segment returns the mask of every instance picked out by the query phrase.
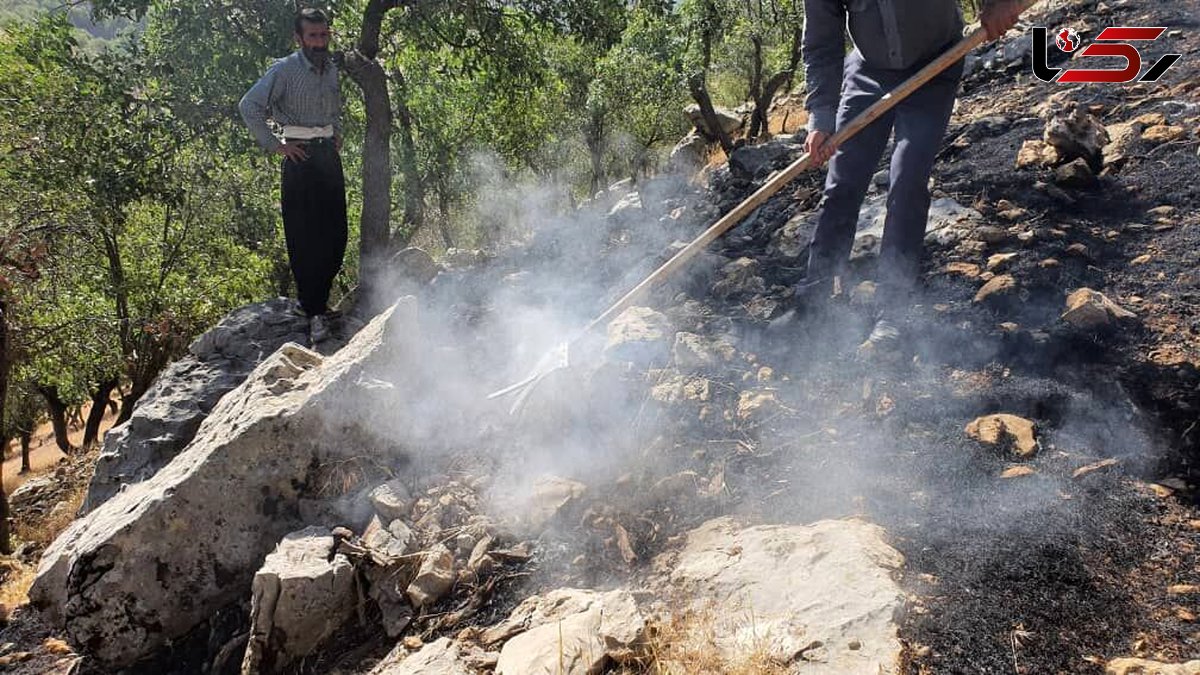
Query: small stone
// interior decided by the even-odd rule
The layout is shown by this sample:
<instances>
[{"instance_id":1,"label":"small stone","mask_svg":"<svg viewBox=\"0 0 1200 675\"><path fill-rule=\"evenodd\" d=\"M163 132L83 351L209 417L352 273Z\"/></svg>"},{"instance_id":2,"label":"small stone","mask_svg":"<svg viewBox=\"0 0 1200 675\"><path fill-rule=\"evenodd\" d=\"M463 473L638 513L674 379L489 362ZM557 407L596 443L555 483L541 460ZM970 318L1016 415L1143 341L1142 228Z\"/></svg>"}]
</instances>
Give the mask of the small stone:
<instances>
[{"instance_id":1,"label":"small stone","mask_svg":"<svg viewBox=\"0 0 1200 675\"><path fill-rule=\"evenodd\" d=\"M868 306L873 303L875 298L877 287L875 283L871 281L862 281L850 292L850 303L855 306Z\"/></svg>"},{"instance_id":2,"label":"small stone","mask_svg":"<svg viewBox=\"0 0 1200 675\"><path fill-rule=\"evenodd\" d=\"M1148 142L1157 144L1176 141L1181 139L1187 136L1187 131L1183 126L1169 125L1155 125L1149 127L1143 131L1142 138Z\"/></svg>"},{"instance_id":3,"label":"small stone","mask_svg":"<svg viewBox=\"0 0 1200 675\"><path fill-rule=\"evenodd\" d=\"M665 361L669 354L670 348L669 339L674 335L670 330L670 321L665 315L647 307L634 306L627 309L609 324L607 330L607 343L604 349L606 357L620 361L629 361L641 364Z\"/></svg>"},{"instance_id":4,"label":"small stone","mask_svg":"<svg viewBox=\"0 0 1200 675\"><path fill-rule=\"evenodd\" d=\"M1157 217L1164 217L1173 215L1176 211L1175 207L1171 205L1161 205L1152 208L1147 211L1149 215Z\"/></svg>"},{"instance_id":5,"label":"small stone","mask_svg":"<svg viewBox=\"0 0 1200 675\"><path fill-rule=\"evenodd\" d=\"M410 513L413 501L407 487L398 479L393 479L379 486L370 493L369 499L376 512L386 522L407 517Z\"/></svg>"},{"instance_id":6,"label":"small stone","mask_svg":"<svg viewBox=\"0 0 1200 675\"><path fill-rule=\"evenodd\" d=\"M405 649L412 651L420 649L424 644L420 636L414 635L404 636L402 641Z\"/></svg>"},{"instance_id":7,"label":"small stone","mask_svg":"<svg viewBox=\"0 0 1200 675\"><path fill-rule=\"evenodd\" d=\"M1014 259L1017 257L1017 253L999 253L991 255L986 264L986 270L996 272L1000 271L1010 263Z\"/></svg>"},{"instance_id":8,"label":"small stone","mask_svg":"<svg viewBox=\"0 0 1200 675\"><path fill-rule=\"evenodd\" d=\"M1132 121L1147 127L1167 124L1167 120L1164 114L1160 112L1154 112L1150 113L1145 113L1133 119Z\"/></svg>"},{"instance_id":9,"label":"small stone","mask_svg":"<svg viewBox=\"0 0 1200 675\"><path fill-rule=\"evenodd\" d=\"M1075 290L1069 295L1066 302L1066 309L1060 318L1072 326L1084 330L1091 330L1107 326L1115 320L1136 319L1136 315L1118 305L1102 293L1086 287Z\"/></svg>"},{"instance_id":10,"label":"small stone","mask_svg":"<svg viewBox=\"0 0 1200 675\"><path fill-rule=\"evenodd\" d=\"M1013 322L1001 322L998 327L1003 332L1011 334L1016 333L1020 330L1020 324Z\"/></svg>"},{"instance_id":11,"label":"small stone","mask_svg":"<svg viewBox=\"0 0 1200 675\"><path fill-rule=\"evenodd\" d=\"M1087 246L1081 243L1073 243L1066 247L1065 252L1069 255L1075 256L1087 259L1091 258L1090 252Z\"/></svg>"},{"instance_id":12,"label":"small stone","mask_svg":"<svg viewBox=\"0 0 1200 675\"><path fill-rule=\"evenodd\" d=\"M992 226L980 226L975 229L974 236L977 240L982 241L990 245L995 245L1000 244L1006 241L1010 238L1009 232L1003 228Z\"/></svg>"},{"instance_id":13,"label":"small stone","mask_svg":"<svg viewBox=\"0 0 1200 675\"><path fill-rule=\"evenodd\" d=\"M980 268L977 264L962 262L952 262L945 265L944 272L948 274L962 276L966 278L977 278L980 273Z\"/></svg>"},{"instance_id":14,"label":"small stone","mask_svg":"<svg viewBox=\"0 0 1200 675\"><path fill-rule=\"evenodd\" d=\"M1108 458L1078 468L1072 473L1072 477L1077 479L1089 474L1118 464L1119 460L1112 458Z\"/></svg>"},{"instance_id":15,"label":"small stone","mask_svg":"<svg viewBox=\"0 0 1200 675\"><path fill-rule=\"evenodd\" d=\"M1136 257L1131 260L1130 263L1131 266L1138 266L1143 265L1151 261L1152 257L1150 254L1144 254Z\"/></svg>"},{"instance_id":16,"label":"small stone","mask_svg":"<svg viewBox=\"0 0 1200 675\"><path fill-rule=\"evenodd\" d=\"M974 303L982 303L987 301L1005 296L1013 292L1017 286L1015 278L1011 275L1007 274L1003 274L995 277L988 281L977 293L974 298Z\"/></svg>"},{"instance_id":17,"label":"small stone","mask_svg":"<svg viewBox=\"0 0 1200 675\"><path fill-rule=\"evenodd\" d=\"M1200 594L1200 585L1192 584L1176 584L1168 587L1167 591L1169 595L1191 595Z\"/></svg>"},{"instance_id":18,"label":"small stone","mask_svg":"<svg viewBox=\"0 0 1200 675\"><path fill-rule=\"evenodd\" d=\"M1105 666L1104 675L1200 675L1200 659L1179 664L1170 664L1139 658L1124 657L1111 660Z\"/></svg>"},{"instance_id":19,"label":"small stone","mask_svg":"<svg viewBox=\"0 0 1200 675\"><path fill-rule=\"evenodd\" d=\"M1078 158L1055 169L1055 182L1061 186L1071 188L1084 188L1093 185L1096 181L1095 174L1084 158Z\"/></svg>"},{"instance_id":20,"label":"small stone","mask_svg":"<svg viewBox=\"0 0 1200 675\"><path fill-rule=\"evenodd\" d=\"M740 392L737 408L737 418L741 421L755 421L760 422L772 415L780 409L780 404L774 390L750 390Z\"/></svg>"},{"instance_id":21,"label":"small stone","mask_svg":"<svg viewBox=\"0 0 1200 675\"><path fill-rule=\"evenodd\" d=\"M425 553L416 576L408 587L406 592L414 608L419 608L435 603L449 591L455 580L454 567L454 556L444 544L438 544Z\"/></svg>"},{"instance_id":22,"label":"small stone","mask_svg":"<svg viewBox=\"0 0 1200 675\"><path fill-rule=\"evenodd\" d=\"M979 417L968 424L965 429L968 436L986 445L1002 447L1010 445L1017 456L1024 458L1030 457L1038 451L1038 442L1036 438L1034 424L1030 421L1015 415L1001 413Z\"/></svg>"},{"instance_id":23,"label":"small stone","mask_svg":"<svg viewBox=\"0 0 1200 675\"><path fill-rule=\"evenodd\" d=\"M774 378L774 372L772 368L767 366L761 366L756 375L756 380L761 383L771 382Z\"/></svg>"},{"instance_id":24,"label":"small stone","mask_svg":"<svg viewBox=\"0 0 1200 675\"><path fill-rule=\"evenodd\" d=\"M1179 620L1187 622L1195 622L1197 618L1197 615L1191 611L1181 607L1175 609L1175 615Z\"/></svg>"},{"instance_id":25,"label":"small stone","mask_svg":"<svg viewBox=\"0 0 1200 675\"><path fill-rule=\"evenodd\" d=\"M1047 258L1039 263L1039 267L1046 269L1052 269L1060 267L1061 264L1060 261L1054 258Z\"/></svg>"},{"instance_id":26,"label":"small stone","mask_svg":"<svg viewBox=\"0 0 1200 675\"><path fill-rule=\"evenodd\" d=\"M1055 149L1042 141L1034 139L1024 141L1018 152L1016 160L1016 169L1024 168L1032 166L1049 166L1057 161L1058 155Z\"/></svg>"},{"instance_id":27,"label":"small stone","mask_svg":"<svg viewBox=\"0 0 1200 675\"><path fill-rule=\"evenodd\" d=\"M1028 476L1036 474L1036 470L1032 467L1021 465L1007 467L1001 474L1001 478L1009 479Z\"/></svg>"}]
</instances>

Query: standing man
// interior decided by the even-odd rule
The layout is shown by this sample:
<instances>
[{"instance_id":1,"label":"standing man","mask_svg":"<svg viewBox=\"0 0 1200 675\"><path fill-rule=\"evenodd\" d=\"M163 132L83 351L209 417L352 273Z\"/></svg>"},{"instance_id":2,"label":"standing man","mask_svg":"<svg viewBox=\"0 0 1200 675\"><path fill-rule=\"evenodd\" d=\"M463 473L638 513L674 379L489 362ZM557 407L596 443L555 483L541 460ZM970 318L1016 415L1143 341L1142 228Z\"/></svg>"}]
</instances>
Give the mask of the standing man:
<instances>
[{"instance_id":1,"label":"standing man","mask_svg":"<svg viewBox=\"0 0 1200 675\"><path fill-rule=\"evenodd\" d=\"M240 101L239 109L254 138L265 150L282 156L281 208L290 267L295 280L300 308L310 319L310 337L314 344L328 338L333 317L327 305L332 283L340 269L347 244L345 183L339 153L341 147L340 102L337 69L329 57L330 22L322 10L309 8L299 11L294 22L295 38L300 48L293 54L277 61ZM282 141L273 134L267 123L268 116L282 129Z\"/></svg>"},{"instance_id":2,"label":"standing man","mask_svg":"<svg viewBox=\"0 0 1200 675\"><path fill-rule=\"evenodd\" d=\"M800 300L819 301L831 293L834 278L844 272L855 234L860 207L873 174L893 130L895 137L882 248L877 274L880 306L885 308L859 353L865 356L899 349L901 336L895 317L906 305L917 280L930 201L928 180L951 114L963 68L961 61L942 72L839 147L826 143L834 132L961 39L964 20L957 0L806 0L803 45L809 117L806 150L820 163L830 160L820 212L810 249L806 279L796 290ZM1015 0L985 0L980 19L991 40L1000 37L1016 22L1022 6ZM854 49L847 55L844 34L848 27Z\"/></svg>"}]
</instances>

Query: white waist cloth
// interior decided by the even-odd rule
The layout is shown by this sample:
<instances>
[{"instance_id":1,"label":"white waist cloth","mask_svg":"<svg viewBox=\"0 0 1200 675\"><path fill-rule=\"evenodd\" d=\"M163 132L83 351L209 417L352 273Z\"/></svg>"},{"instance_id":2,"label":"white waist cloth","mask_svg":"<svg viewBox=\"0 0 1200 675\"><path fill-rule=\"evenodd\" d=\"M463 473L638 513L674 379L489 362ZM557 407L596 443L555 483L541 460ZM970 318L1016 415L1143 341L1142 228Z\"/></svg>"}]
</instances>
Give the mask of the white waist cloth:
<instances>
[{"instance_id":1,"label":"white waist cloth","mask_svg":"<svg viewBox=\"0 0 1200 675\"><path fill-rule=\"evenodd\" d=\"M333 126L329 125L318 127L313 127L289 125L283 126L283 136L288 139L309 140L319 138L329 138L333 136Z\"/></svg>"}]
</instances>

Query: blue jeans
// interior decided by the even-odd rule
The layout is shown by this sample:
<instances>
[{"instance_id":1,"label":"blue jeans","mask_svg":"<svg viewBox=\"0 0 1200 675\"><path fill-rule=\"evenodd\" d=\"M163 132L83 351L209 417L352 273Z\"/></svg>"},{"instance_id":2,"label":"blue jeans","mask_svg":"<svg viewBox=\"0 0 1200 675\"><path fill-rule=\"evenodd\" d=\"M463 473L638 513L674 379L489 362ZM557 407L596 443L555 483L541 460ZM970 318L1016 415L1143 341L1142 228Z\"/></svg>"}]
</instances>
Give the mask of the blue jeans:
<instances>
[{"instance_id":1,"label":"blue jeans","mask_svg":"<svg viewBox=\"0 0 1200 675\"><path fill-rule=\"evenodd\" d=\"M815 281L843 274L854 240L861 204L890 135L895 131L895 142L891 162L886 217L877 277L883 302L905 302L918 277L930 200L928 181L952 111L963 68L961 60L919 88L878 119L841 145L830 160L821 207L810 250L807 279ZM926 64L921 62L906 70L878 69L866 64L856 48L845 58L843 86L836 124L840 128Z\"/></svg>"}]
</instances>

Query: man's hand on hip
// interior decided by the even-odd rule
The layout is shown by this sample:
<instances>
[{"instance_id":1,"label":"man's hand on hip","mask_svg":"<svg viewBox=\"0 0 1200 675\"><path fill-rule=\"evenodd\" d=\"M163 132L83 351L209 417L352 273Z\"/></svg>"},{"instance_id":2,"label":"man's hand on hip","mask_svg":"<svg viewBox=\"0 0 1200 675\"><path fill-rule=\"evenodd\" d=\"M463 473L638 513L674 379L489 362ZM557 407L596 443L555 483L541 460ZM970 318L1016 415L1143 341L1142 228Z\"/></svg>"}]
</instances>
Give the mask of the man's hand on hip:
<instances>
[{"instance_id":1,"label":"man's hand on hip","mask_svg":"<svg viewBox=\"0 0 1200 675\"><path fill-rule=\"evenodd\" d=\"M298 163L306 160L308 156L303 147L297 144L289 144L285 143L278 146L275 151L276 153L284 156L291 161Z\"/></svg>"},{"instance_id":2,"label":"man's hand on hip","mask_svg":"<svg viewBox=\"0 0 1200 675\"><path fill-rule=\"evenodd\" d=\"M820 131L815 130L808 133L805 142L805 151L809 154L816 166L822 165L830 159L834 153L835 149L828 142L830 138L830 134Z\"/></svg>"},{"instance_id":3,"label":"man's hand on hip","mask_svg":"<svg viewBox=\"0 0 1200 675\"><path fill-rule=\"evenodd\" d=\"M1022 10L1022 4L1017 0L996 0L984 6L980 18L981 24L987 32L987 40L995 40L1004 35L1008 30L1014 26L1019 17Z\"/></svg>"}]
</instances>

